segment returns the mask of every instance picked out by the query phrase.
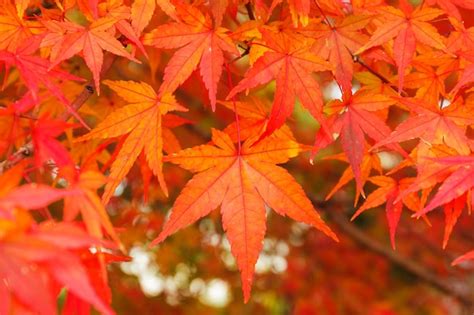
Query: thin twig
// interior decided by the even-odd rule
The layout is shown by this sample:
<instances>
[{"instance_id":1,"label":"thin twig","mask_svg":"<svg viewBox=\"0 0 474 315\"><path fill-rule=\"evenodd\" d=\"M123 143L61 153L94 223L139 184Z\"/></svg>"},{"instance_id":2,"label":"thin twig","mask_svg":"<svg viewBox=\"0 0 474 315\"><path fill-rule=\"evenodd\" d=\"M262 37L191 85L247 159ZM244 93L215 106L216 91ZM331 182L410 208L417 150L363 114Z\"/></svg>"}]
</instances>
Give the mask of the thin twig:
<instances>
[{"instance_id":1,"label":"thin twig","mask_svg":"<svg viewBox=\"0 0 474 315\"><path fill-rule=\"evenodd\" d=\"M255 20L255 16L250 2L247 2L245 5L248 15L249 19L251 20Z\"/></svg>"},{"instance_id":2,"label":"thin twig","mask_svg":"<svg viewBox=\"0 0 474 315\"><path fill-rule=\"evenodd\" d=\"M390 85L394 85L392 82L381 74L376 71L371 67L368 65L357 56L356 55L352 55L354 62L358 63L359 64L369 71L370 73L374 75L378 78L384 83ZM408 96L407 92L404 91L404 90L400 90L400 95L404 96Z\"/></svg>"},{"instance_id":3,"label":"thin twig","mask_svg":"<svg viewBox=\"0 0 474 315\"><path fill-rule=\"evenodd\" d=\"M379 73L372 68L360 59L358 56L354 55L353 56L353 60L358 63L365 68L371 73L381 80L384 83L388 84L392 84L389 80Z\"/></svg>"}]
</instances>

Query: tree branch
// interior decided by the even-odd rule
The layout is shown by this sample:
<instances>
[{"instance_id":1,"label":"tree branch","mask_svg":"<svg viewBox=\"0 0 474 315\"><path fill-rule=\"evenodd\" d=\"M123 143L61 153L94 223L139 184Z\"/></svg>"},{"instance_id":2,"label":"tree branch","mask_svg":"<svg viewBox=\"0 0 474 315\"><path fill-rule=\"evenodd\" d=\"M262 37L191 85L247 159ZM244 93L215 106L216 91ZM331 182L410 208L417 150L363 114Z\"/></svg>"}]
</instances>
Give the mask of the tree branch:
<instances>
[{"instance_id":1,"label":"tree branch","mask_svg":"<svg viewBox=\"0 0 474 315\"><path fill-rule=\"evenodd\" d=\"M469 287L463 283L455 282L451 280L442 278L431 272L421 265L373 239L353 224L349 223L347 218L339 212L334 211L324 211L338 227L341 231L347 235L361 246L379 255L384 257L392 263L396 265L420 280L443 292L452 296L458 300L467 308L471 309L474 305L474 297L473 293Z\"/></svg>"},{"instance_id":2,"label":"tree branch","mask_svg":"<svg viewBox=\"0 0 474 315\"><path fill-rule=\"evenodd\" d=\"M247 11L249 19L251 20L255 20L255 16L250 2L249 2L245 4L245 7Z\"/></svg>"},{"instance_id":3,"label":"tree branch","mask_svg":"<svg viewBox=\"0 0 474 315\"><path fill-rule=\"evenodd\" d=\"M29 141L15 152L11 156L5 160L0 162L0 174L4 174L4 171L12 167L24 159L30 157L34 153L34 149L33 142ZM71 108L76 111L81 108L84 103L94 94L94 88L93 81L91 80L86 83L83 89L79 95L71 102ZM106 54L104 59L103 66L101 72L101 76L105 74L111 67L117 56L110 54ZM65 121L70 118L72 114L70 110L67 110L58 118Z\"/></svg>"},{"instance_id":4,"label":"tree branch","mask_svg":"<svg viewBox=\"0 0 474 315\"><path fill-rule=\"evenodd\" d=\"M354 62L358 63L366 69L371 73L381 80L383 83L388 84L393 84L388 79L376 71L359 58L359 56L353 55L352 55Z\"/></svg>"}]
</instances>

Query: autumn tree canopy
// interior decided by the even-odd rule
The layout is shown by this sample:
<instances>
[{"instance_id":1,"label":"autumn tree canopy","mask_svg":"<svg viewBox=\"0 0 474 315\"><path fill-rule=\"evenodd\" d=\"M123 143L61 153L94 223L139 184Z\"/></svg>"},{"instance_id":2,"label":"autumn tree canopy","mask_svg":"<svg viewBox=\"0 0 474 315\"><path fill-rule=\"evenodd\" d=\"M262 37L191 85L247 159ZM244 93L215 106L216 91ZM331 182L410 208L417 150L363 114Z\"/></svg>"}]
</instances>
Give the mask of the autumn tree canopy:
<instances>
[{"instance_id":1,"label":"autumn tree canopy","mask_svg":"<svg viewBox=\"0 0 474 315\"><path fill-rule=\"evenodd\" d=\"M225 314L471 314L474 310L474 241L471 209L474 205L474 1L451 0L400 1L329 0L0 0L0 59L2 86L0 105L0 314Z\"/></svg>"}]
</instances>

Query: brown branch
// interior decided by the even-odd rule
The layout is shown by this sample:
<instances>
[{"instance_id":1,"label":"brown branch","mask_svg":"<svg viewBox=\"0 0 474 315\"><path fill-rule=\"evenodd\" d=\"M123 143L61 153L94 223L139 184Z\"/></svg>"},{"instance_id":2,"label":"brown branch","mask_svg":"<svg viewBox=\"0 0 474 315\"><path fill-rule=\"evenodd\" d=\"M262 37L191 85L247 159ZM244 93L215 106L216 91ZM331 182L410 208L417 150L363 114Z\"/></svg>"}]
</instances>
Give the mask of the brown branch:
<instances>
[{"instance_id":1,"label":"brown branch","mask_svg":"<svg viewBox=\"0 0 474 315\"><path fill-rule=\"evenodd\" d=\"M381 80L383 83L388 84L392 84L392 82L382 75L376 71L364 62L357 56L356 55L352 55L354 61L358 63L365 68L371 73Z\"/></svg>"},{"instance_id":2,"label":"brown branch","mask_svg":"<svg viewBox=\"0 0 474 315\"><path fill-rule=\"evenodd\" d=\"M376 76L378 78L384 83L390 85L395 86L395 84L391 82L391 81L381 74L368 65L357 56L356 55L352 55L354 61L362 66L368 71L372 74ZM404 96L408 96L407 92L404 91L404 90L400 90L400 95Z\"/></svg>"},{"instance_id":3,"label":"brown branch","mask_svg":"<svg viewBox=\"0 0 474 315\"><path fill-rule=\"evenodd\" d=\"M247 2L245 5L246 11L247 9L248 16L250 20L255 20L255 16L250 2Z\"/></svg>"},{"instance_id":4,"label":"brown branch","mask_svg":"<svg viewBox=\"0 0 474 315\"><path fill-rule=\"evenodd\" d=\"M431 272L421 265L373 239L353 224L349 223L347 218L339 212L333 210L325 212L338 227L340 230L361 246L379 255L384 257L392 263L396 265L420 280L445 293L457 299L467 308L471 309L474 305L474 295L470 288L465 284L442 278Z\"/></svg>"},{"instance_id":5,"label":"brown branch","mask_svg":"<svg viewBox=\"0 0 474 315\"><path fill-rule=\"evenodd\" d=\"M0 163L0 174L4 174L4 171L12 167L24 159L30 157L34 153L34 149L33 142L29 141L15 152L9 157L5 160ZM91 80L86 83L83 89L79 95L71 102L71 108L75 111L81 108L84 103L94 94L94 88L93 81ZM102 77L111 67L117 56L111 54L107 54L104 59L104 60L101 72ZM69 119L72 115L71 110L66 110L59 118L65 121Z\"/></svg>"}]
</instances>

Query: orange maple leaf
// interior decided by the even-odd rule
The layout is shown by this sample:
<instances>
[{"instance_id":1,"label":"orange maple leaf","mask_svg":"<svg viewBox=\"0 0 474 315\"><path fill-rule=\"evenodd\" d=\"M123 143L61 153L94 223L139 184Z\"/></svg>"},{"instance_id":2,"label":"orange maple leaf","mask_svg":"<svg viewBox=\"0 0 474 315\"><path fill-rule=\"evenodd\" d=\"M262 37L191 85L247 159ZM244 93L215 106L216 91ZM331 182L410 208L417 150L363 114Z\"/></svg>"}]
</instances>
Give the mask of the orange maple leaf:
<instances>
[{"instance_id":1,"label":"orange maple leaf","mask_svg":"<svg viewBox=\"0 0 474 315\"><path fill-rule=\"evenodd\" d=\"M220 101L218 103L231 110L236 112L240 116L239 123L235 122L232 123L225 128L224 132L228 134L234 142L243 141L254 135L263 133L268 122L268 112L271 107L269 103L262 99L255 97L249 97L248 100L242 101ZM291 140L295 140L295 139L291 130L287 125L284 125L271 136L288 139Z\"/></svg>"},{"instance_id":2,"label":"orange maple leaf","mask_svg":"<svg viewBox=\"0 0 474 315\"><path fill-rule=\"evenodd\" d=\"M390 233L390 238L393 249L396 249L395 237L398 224L400 219L403 206L404 204L411 209L413 205L417 205L419 202L415 194L406 195L402 200L396 200L399 195L399 191L404 189L412 182L412 178L403 179L398 182L390 177L384 176L375 176L367 179L379 187L370 194L362 205L350 219L353 220L366 210L377 207L385 203L386 205L386 215Z\"/></svg>"},{"instance_id":3,"label":"orange maple leaf","mask_svg":"<svg viewBox=\"0 0 474 315\"><path fill-rule=\"evenodd\" d=\"M283 125L286 119L292 113L296 97L298 97L303 105L323 125L324 119L322 112L323 101L319 85L312 76L311 72L330 70L332 66L324 60L309 51L313 41L306 38L298 38L298 40L284 33L276 33L262 29L263 41L269 48L253 65L247 72L244 78L230 92L226 99L230 99L240 92L269 82L276 77L276 90L272 109L266 129L261 138L266 137Z\"/></svg>"},{"instance_id":4,"label":"orange maple leaf","mask_svg":"<svg viewBox=\"0 0 474 315\"><path fill-rule=\"evenodd\" d=\"M0 289L0 313L9 314L12 310L25 308L33 313L40 314L56 314L56 298L58 294L57 288L66 287L70 293L89 304L93 305L103 314L114 314L108 303L102 300L95 289L84 265L81 260L82 253L88 253L90 246L98 246L101 242L92 238L79 228L69 223L53 223L49 221L39 226L34 225L33 220L26 212L16 211L14 220L5 220L0 217L0 226L8 231L6 235L0 234ZM8 228L16 225L15 229ZM22 306L18 309L18 304Z\"/></svg>"},{"instance_id":5,"label":"orange maple leaf","mask_svg":"<svg viewBox=\"0 0 474 315\"><path fill-rule=\"evenodd\" d=\"M461 7L467 9L473 10L474 8L474 1L470 0L427 0L426 3L427 6L432 6L436 4L441 8L449 15L455 16L454 17L459 20L463 20L460 12L458 8L456 7Z\"/></svg>"},{"instance_id":6,"label":"orange maple leaf","mask_svg":"<svg viewBox=\"0 0 474 315\"><path fill-rule=\"evenodd\" d=\"M375 141L381 141L390 135L390 130L386 123L374 112L385 109L397 102L393 98L380 94L374 94L370 92L359 91L353 95L345 96L343 101L335 100L328 105L328 109L336 112L328 120L331 130L331 134L335 134L339 135L343 149L352 168L359 192L362 188L361 165L363 160L366 143L366 135ZM321 146L319 143L320 137L317 136L313 152L313 156ZM400 153L405 154L402 148L397 145L392 145L391 149L395 150ZM324 131L319 132L324 134ZM327 141L333 141L332 139Z\"/></svg>"},{"instance_id":7,"label":"orange maple leaf","mask_svg":"<svg viewBox=\"0 0 474 315\"><path fill-rule=\"evenodd\" d=\"M41 45L43 47L51 47L51 51L50 58L52 63L50 69L57 65L62 61L68 59L82 51L84 59L88 67L92 71L95 86L98 93L100 92L99 80L103 62L103 49L116 55L125 57L132 61L139 62L125 50L123 46L109 31L114 25L122 19L120 16L118 17L104 17L96 20L86 27L67 21L62 22L54 21L45 21L44 24L49 31L45 36Z\"/></svg>"},{"instance_id":8,"label":"orange maple leaf","mask_svg":"<svg viewBox=\"0 0 474 315\"><path fill-rule=\"evenodd\" d=\"M474 178L473 174L474 156L453 156L434 160L439 164L454 171L443 181L443 182L435 195L428 204L428 205L416 213L416 217L419 217L442 205L446 204L460 197L467 192L472 190L474 186ZM467 204L464 201L462 205Z\"/></svg>"},{"instance_id":9,"label":"orange maple leaf","mask_svg":"<svg viewBox=\"0 0 474 315\"><path fill-rule=\"evenodd\" d=\"M372 149L374 149L389 144L398 143L412 139L419 138L425 142L432 144L445 144L454 149L459 153L465 155L471 152L470 145L470 141L465 133L466 126L473 125L474 121L470 114L472 110L469 107L459 103L454 103L444 108L439 108L438 104L428 104L424 101L419 99L399 98L399 102L403 105L407 106L414 115L398 125L394 131L387 137L377 143Z\"/></svg>"},{"instance_id":10,"label":"orange maple leaf","mask_svg":"<svg viewBox=\"0 0 474 315\"><path fill-rule=\"evenodd\" d=\"M102 229L106 231L109 236L114 240L116 244L121 245L120 241L111 223L106 210L100 199L97 195L96 190L102 186L106 181L104 177L101 173L90 171L86 171L80 173L72 183L69 189L77 193L64 197L64 221L73 221L77 216L80 213L87 229L89 234L99 239L103 238Z\"/></svg>"},{"instance_id":11,"label":"orange maple leaf","mask_svg":"<svg viewBox=\"0 0 474 315\"><path fill-rule=\"evenodd\" d=\"M364 28L370 21L372 17L368 15L357 15L359 16L350 15L343 19L339 19L333 24L317 23L312 23L306 27L297 29L298 32L310 37L317 39L316 45L311 50L323 58L328 60L333 65L335 65L334 74L336 80L341 87L344 93L351 93L353 74L354 71L352 54L360 48L367 41L367 35L362 34L360 30Z\"/></svg>"},{"instance_id":12,"label":"orange maple leaf","mask_svg":"<svg viewBox=\"0 0 474 315\"><path fill-rule=\"evenodd\" d=\"M364 155L361 163L360 170L361 179L360 179L362 187L364 186L372 171L375 170L379 174L383 173L381 164L379 156L375 153L368 152L370 153ZM355 177L351 167L347 167L337 183L330 192L326 196L325 200L328 200L338 191L351 180ZM345 153L341 153L334 156L329 156L324 158L324 160L330 159L334 159L342 161L348 162L348 159ZM354 201L355 206L357 204L360 196L363 192L359 186L356 186L356 195Z\"/></svg>"},{"instance_id":13,"label":"orange maple leaf","mask_svg":"<svg viewBox=\"0 0 474 315\"><path fill-rule=\"evenodd\" d=\"M416 48L417 41L437 49L445 50L445 40L437 31L435 27L427 22L430 21L445 13L441 10L427 7L413 9L406 1L401 1L400 6L401 10L395 8L390 6L379 7L377 11L380 15L376 30L372 35L368 42L355 53L358 54L372 47L381 45L396 37L393 44L394 58L398 68L398 75L399 81L398 88L401 92L404 82L404 74L407 67L411 64Z\"/></svg>"},{"instance_id":14,"label":"orange maple leaf","mask_svg":"<svg viewBox=\"0 0 474 315\"><path fill-rule=\"evenodd\" d=\"M221 76L224 63L224 51L238 55L239 53L231 39L227 34L228 30L221 27L213 27L211 19L208 15L203 15L196 7L185 5L180 5L176 7L178 16L182 22L174 22L162 25L144 36L143 42L147 45L151 45L156 47L169 49L180 48L173 56L168 63L166 67L162 85L161 86L159 92L168 92L173 93L180 85L186 81L199 64L201 76L208 91L211 104L213 111L215 108L216 100L217 86Z\"/></svg>"},{"instance_id":15,"label":"orange maple leaf","mask_svg":"<svg viewBox=\"0 0 474 315\"><path fill-rule=\"evenodd\" d=\"M161 189L167 194L167 190L162 171L163 144L162 133L162 116L171 111L186 111L187 109L178 104L174 96L168 93L157 95L151 86L143 82L123 81L105 81L104 83L130 104L113 112L94 129L88 134L76 140L81 141L97 138L110 138L128 134L128 135L111 167L109 178L102 198L104 203L108 202L121 180L125 177L140 153L144 150L148 163L154 174L158 178Z\"/></svg>"},{"instance_id":16,"label":"orange maple leaf","mask_svg":"<svg viewBox=\"0 0 474 315\"><path fill-rule=\"evenodd\" d=\"M37 210L43 208L56 201L69 196L74 195L79 193L79 191L74 189L57 189L44 184L31 183L18 186L22 180L25 163L20 163L4 173L0 176L0 218L7 218L18 208L32 210Z\"/></svg>"},{"instance_id":17,"label":"orange maple leaf","mask_svg":"<svg viewBox=\"0 0 474 315\"><path fill-rule=\"evenodd\" d=\"M223 225L231 245L231 250L237 262L241 275L245 302L249 299L256 261L262 248L265 231L265 204L281 215L286 215L296 220L312 225L337 241L336 236L322 220L300 186L285 169L274 165L287 162L291 157L297 156L302 147L294 141L268 138L253 146L255 138L245 141L241 149L237 149L229 136L221 131L212 130L212 140L215 145L203 145L181 151L168 157L169 161L198 174L189 181L175 201L170 217L160 234L151 244L157 244L178 230L193 223L221 205Z\"/></svg>"},{"instance_id":18,"label":"orange maple leaf","mask_svg":"<svg viewBox=\"0 0 474 315\"><path fill-rule=\"evenodd\" d=\"M19 303L34 313L45 314L56 314L56 309L57 283L65 287L79 298L94 306L104 314L113 314L112 310L98 295L90 281L86 269L81 261L81 251L88 252L90 247L94 246L109 247L109 243L89 236L82 230L70 223L57 223L49 221L37 226L26 210L34 210L43 208L56 201L63 198L72 198L80 195L80 190L75 187L59 190L43 184L27 184L16 187L22 179L24 163L20 163L0 176L0 256L0 314L7 314Z\"/></svg>"},{"instance_id":19,"label":"orange maple leaf","mask_svg":"<svg viewBox=\"0 0 474 315\"><path fill-rule=\"evenodd\" d=\"M27 39L33 35L32 30L39 27L39 23L35 21L24 21L20 16L15 8L11 3L7 2L2 2L2 10L0 13L0 50L4 50L12 52L15 52L20 45L24 44Z\"/></svg>"},{"instance_id":20,"label":"orange maple leaf","mask_svg":"<svg viewBox=\"0 0 474 315\"><path fill-rule=\"evenodd\" d=\"M156 0L138 0L134 1L131 7L131 24L133 28L137 35L141 34L150 21L154 13L156 6Z\"/></svg>"},{"instance_id":21,"label":"orange maple leaf","mask_svg":"<svg viewBox=\"0 0 474 315\"><path fill-rule=\"evenodd\" d=\"M417 89L415 97L423 100L429 104L433 104L437 106L440 100L440 97L447 99L447 96L445 86L445 81L452 72L458 70L458 61L450 56L444 55L441 56L437 55L433 56L429 54L427 55L421 55L413 61L413 67L417 70L406 75L404 80L406 89Z\"/></svg>"}]
</instances>

